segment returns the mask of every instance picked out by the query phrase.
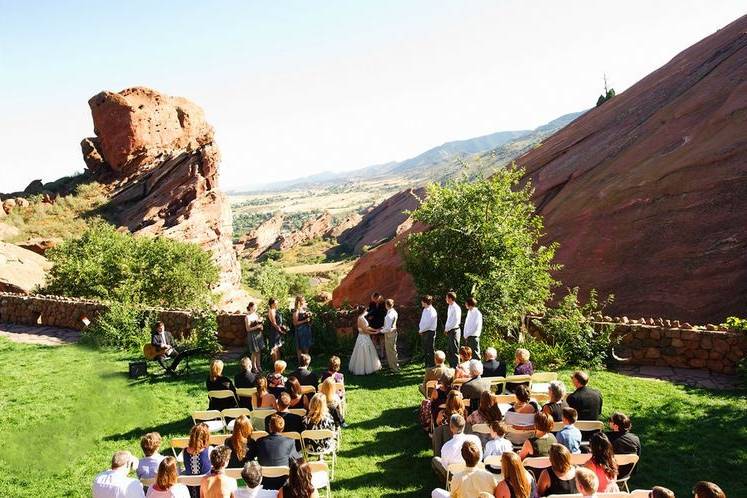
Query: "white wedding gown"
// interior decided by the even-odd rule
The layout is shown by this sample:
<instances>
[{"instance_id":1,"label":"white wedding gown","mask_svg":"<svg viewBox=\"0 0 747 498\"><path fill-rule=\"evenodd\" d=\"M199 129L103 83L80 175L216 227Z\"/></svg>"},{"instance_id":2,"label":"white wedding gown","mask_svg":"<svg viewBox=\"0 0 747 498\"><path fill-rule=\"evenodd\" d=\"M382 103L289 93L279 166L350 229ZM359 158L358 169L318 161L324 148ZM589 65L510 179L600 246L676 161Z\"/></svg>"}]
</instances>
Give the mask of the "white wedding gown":
<instances>
[{"instance_id":1,"label":"white wedding gown","mask_svg":"<svg viewBox=\"0 0 747 498\"><path fill-rule=\"evenodd\" d=\"M368 327L368 323L366 319L362 317L358 320L359 332L349 364L349 371L355 375L366 375L374 373L382 368L381 362L378 356L374 343L369 335L361 331L361 326L365 331Z\"/></svg>"}]
</instances>

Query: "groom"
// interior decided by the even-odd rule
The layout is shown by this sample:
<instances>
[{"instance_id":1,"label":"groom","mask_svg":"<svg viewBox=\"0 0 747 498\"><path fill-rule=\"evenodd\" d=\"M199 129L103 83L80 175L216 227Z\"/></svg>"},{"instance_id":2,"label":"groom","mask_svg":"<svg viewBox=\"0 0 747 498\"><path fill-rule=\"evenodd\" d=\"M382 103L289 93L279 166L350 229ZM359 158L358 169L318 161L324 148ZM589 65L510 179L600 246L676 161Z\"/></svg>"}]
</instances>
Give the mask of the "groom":
<instances>
[{"instance_id":1,"label":"groom","mask_svg":"<svg viewBox=\"0 0 747 498\"><path fill-rule=\"evenodd\" d=\"M386 314L384 318L384 324L380 331L384 336L386 358L389 369L395 372L399 372L397 348L397 324L398 314L394 307L394 301L388 298L385 302Z\"/></svg>"}]
</instances>

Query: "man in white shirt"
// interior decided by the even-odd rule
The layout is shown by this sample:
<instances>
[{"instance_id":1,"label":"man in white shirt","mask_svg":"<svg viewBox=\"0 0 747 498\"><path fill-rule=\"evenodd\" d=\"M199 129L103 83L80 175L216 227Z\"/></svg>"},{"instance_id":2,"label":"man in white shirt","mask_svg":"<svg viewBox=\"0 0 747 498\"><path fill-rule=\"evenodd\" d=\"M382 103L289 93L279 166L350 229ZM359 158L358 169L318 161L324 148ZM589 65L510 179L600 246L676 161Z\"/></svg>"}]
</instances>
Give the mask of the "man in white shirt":
<instances>
[{"instance_id":1,"label":"man in white shirt","mask_svg":"<svg viewBox=\"0 0 747 498\"><path fill-rule=\"evenodd\" d=\"M279 492L275 490L263 489L262 480L262 473L260 465L255 461L247 462L241 472L242 478L247 486L241 487L235 492L236 498L275 498Z\"/></svg>"},{"instance_id":2,"label":"man in white shirt","mask_svg":"<svg viewBox=\"0 0 747 498\"><path fill-rule=\"evenodd\" d=\"M477 307L477 300L473 297L469 297L465 303L467 310L467 314L465 319L463 335L464 335L465 344L472 349L472 358L478 360L480 359L480 347L479 340L482 329L483 321L482 315L480 311Z\"/></svg>"},{"instance_id":3,"label":"man in white shirt","mask_svg":"<svg viewBox=\"0 0 747 498\"><path fill-rule=\"evenodd\" d=\"M459 356L458 358L461 330L460 332L461 316L461 309L456 302L456 294L451 291L447 293L445 300L448 306L447 311L447 318L444 328L444 332L447 337L447 360L451 368L456 368L459 362Z\"/></svg>"},{"instance_id":4,"label":"man in white shirt","mask_svg":"<svg viewBox=\"0 0 747 498\"><path fill-rule=\"evenodd\" d=\"M137 459L128 451L118 451L113 455L110 469L99 474L94 478L92 489L92 498L144 498L143 487L139 480L127 476L137 465Z\"/></svg>"},{"instance_id":5,"label":"man in white shirt","mask_svg":"<svg viewBox=\"0 0 747 498\"><path fill-rule=\"evenodd\" d=\"M455 414L450 417L449 426L452 438L443 445L441 449L441 455L433 457L432 462L433 469L444 483L446 480L447 470L449 465L459 463L465 463L461 452L463 444L468 441L474 442L480 451L480 456L479 460L482 460L482 444L479 438L475 435L468 435L464 433L466 422L464 418L459 414Z\"/></svg>"},{"instance_id":6,"label":"man in white shirt","mask_svg":"<svg viewBox=\"0 0 747 498\"><path fill-rule=\"evenodd\" d=\"M390 299L385 300L386 314L384 320L384 325L381 330L381 333L384 334L385 344L385 351L388 368L394 372L399 372L397 346L397 324L398 314L394 307L394 301Z\"/></svg>"},{"instance_id":7,"label":"man in white shirt","mask_svg":"<svg viewBox=\"0 0 747 498\"><path fill-rule=\"evenodd\" d=\"M424 357L425 367L428 368L435 366L434 359L435 339L435 335L437 328L437 313L435 309L432 305L432 296L426 295L421 298L421 305L423 309L419 325L419 334L421 338Z\"/></svg>"}]
</instances>

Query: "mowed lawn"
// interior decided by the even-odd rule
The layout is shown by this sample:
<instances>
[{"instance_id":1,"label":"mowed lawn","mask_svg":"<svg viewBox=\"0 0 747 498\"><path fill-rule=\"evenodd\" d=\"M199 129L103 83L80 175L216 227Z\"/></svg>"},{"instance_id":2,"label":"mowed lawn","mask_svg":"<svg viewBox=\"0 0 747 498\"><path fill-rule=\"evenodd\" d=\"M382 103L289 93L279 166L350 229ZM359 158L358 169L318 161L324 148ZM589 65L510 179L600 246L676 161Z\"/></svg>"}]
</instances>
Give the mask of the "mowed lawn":
<instances>
[{"instance_id":1,"label":"mowed lawn","mask_svg":"<svg viewBox=\"0 0 747 498\"><path fill-rule=\"evenodd\" d=\"M0 480L0 497L61 496L90 496L90 479L108 465L111 454L118 449L128 449L139 456L139 438L143 433L157 429L164 437L164 453L168 447L167 438L186 435L191 425L190 411L207 407L203 380L207 373L207 361L193 362L193 375L173 380L157 375L134 381L126 377L128 356L91 350L78 346L48 347L15 344L0 338ZM747 394L744 390L728 392L686 388L659 381L634 379L608 372L593 372L592 386L603 390L605 417L617 408L633 416L634 430L644 442L643 459L631 487L648 488L656 484L668 486L680 496L690 496L691 484L700 479L717 481L730 497L747 496ZM350 428L345 430L332 490L335 497L426 497L437 484L430 469L429 440L418 427L415 410L421 399L416 387L423 373L420 365L409 365L400 375L382 374L366 377L346 376ZM238 366L229 364L226 373L233 376Z\"/></svg>"}]
</instances>

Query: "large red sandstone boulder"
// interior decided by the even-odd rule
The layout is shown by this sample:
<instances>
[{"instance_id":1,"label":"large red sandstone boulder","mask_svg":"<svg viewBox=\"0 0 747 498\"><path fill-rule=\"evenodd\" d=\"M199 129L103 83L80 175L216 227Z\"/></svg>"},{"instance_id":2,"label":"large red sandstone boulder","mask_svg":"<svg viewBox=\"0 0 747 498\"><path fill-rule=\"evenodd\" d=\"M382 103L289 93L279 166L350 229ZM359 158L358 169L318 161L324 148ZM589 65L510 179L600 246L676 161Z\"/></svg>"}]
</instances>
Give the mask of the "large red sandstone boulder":
<instances>
[{"instance_id":1,"label":"large red sandstone boulder","mask_svg":"<svg viewBox=\"0 0 747 498\"><path fill-rule=\"evenodd\" d=\"M0 242L0 291L30 293L35 289L44 285L46 273L52 265L42 256L26 249L8 243Z\"/></svg>"},{"instance_id":2,"label":"large red sandstone boulder","mask_svg":"<svg viewBox=\"0 0 747 498\"><path fill-rule=\"evenodd\" d=\"M329 238L336 239L341 236L345 232L353 228L359 224L362 219L361 215L357 213L352 213L336 225L331 228L325 232L324 237Z\"/></svg>"},{"instance_id":3,"label":"large red sandstone boulder","mask_svg":"<svg viewBox=\"0 0 747 498\"><path fill-rule=\"evenodd\" d=\"M50 238L34 237L17 243L18 246L31 251L37 254L44 256L46 252L62 243L62 239L54 237Z\"/></svg>"},{"instance_id":4,"label":"large red sandstone boulder","mask_svg":"<svg viewBox=\"0 0 747 498\"><path fill-rule=\"evenodd\" d=\"M240 256L254 260L260 256L276 242L281 233L284 219L283 214L277 214L262 223L255 229L240 238L237 244L235 244L235 248Z\"/></svg>"},{"instance_id":5,"label":"large red sandstone boulder","mask_svg":"<svg viewBox=\"0 0 747 498\"><path fill-rule=\"evenodd\" d=\"M332 215L328 212L324 212L316 218L308 220L303 224L302 228L287 235L281 235L273 245L273 248L283 251L323 236L332 226Z\"/></svg>"}]
</instances>

